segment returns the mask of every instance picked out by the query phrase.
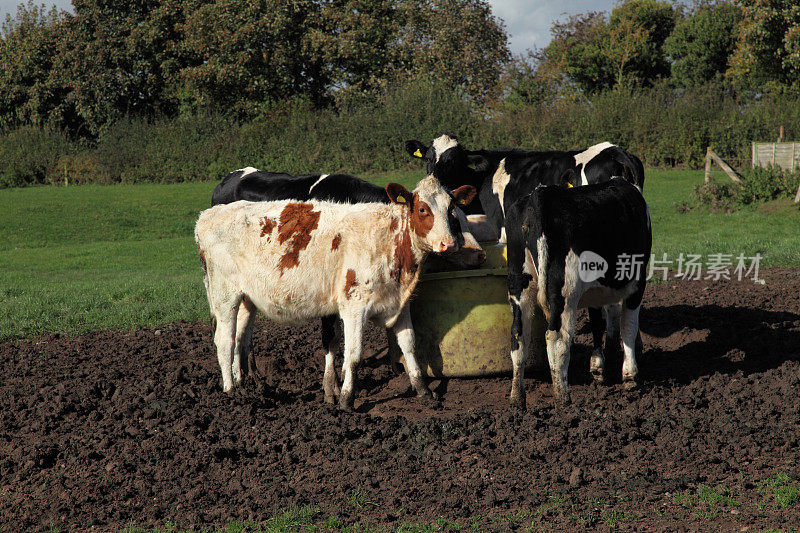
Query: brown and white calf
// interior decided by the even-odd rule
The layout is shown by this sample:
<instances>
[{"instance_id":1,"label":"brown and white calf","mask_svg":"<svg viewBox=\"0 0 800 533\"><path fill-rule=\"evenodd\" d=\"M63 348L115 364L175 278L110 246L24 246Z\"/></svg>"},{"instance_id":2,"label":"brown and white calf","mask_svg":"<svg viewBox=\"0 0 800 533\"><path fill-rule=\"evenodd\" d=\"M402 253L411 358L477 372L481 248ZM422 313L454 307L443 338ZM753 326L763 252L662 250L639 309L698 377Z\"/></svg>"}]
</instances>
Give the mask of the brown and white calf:
<instances>
[{"instance_id":1,"label":"brown and white calf","mask_svg":"<svg viewBox=\"0 0 800 533\"><path fill-rule=\"evenodd\" d=\"M259 308L269 320L292 323L338 314L344 322L344 379L339 398L340 408L351 409L355 395L355 372L361 356L363 331L367 319L393 329L406 361L411 384L419 395L431 395L414 356L414 337L408 305L418 280L422 263L429 251L445 252L457 245L447 217L454 203L468 204L477 193L472 186L461 186L450 194L432 176L422 180L412 194L395 182L385 186L392 203L343 204L314 201L237 202L216 206L201 213L195 231L210 307L217 324L214 338L225 392L241 380L240 362L242 339ZM331 351L326 356L324 384L325 402L333 403L338 388Z\"/></svg>"}]
</instances>

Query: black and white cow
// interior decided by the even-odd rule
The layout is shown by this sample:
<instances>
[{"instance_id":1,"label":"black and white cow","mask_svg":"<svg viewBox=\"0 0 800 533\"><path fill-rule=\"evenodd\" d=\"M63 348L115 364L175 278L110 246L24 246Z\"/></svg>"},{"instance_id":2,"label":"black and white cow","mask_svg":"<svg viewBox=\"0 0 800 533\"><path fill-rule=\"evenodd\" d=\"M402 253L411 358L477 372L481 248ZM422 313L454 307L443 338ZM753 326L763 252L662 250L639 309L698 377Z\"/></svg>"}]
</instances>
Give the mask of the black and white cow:
<instances>
[{"instance_id":1,"label":"black and white cow","mask_svg":"<svg viewBox=\"0 0 800 533\"><path fill-rule=\"evenodd\" d=\"M410 140L405 143L406 150L411 156L426 160L428 174L435 176L447 189L468 184L479 190L478 197L466 210L467 214L484 214L504 243L504 214L508 206L521 197L530 193L539 185L579 186L606 181L615 176L623 176L641 190L644 182L644 169L640 160L625 149L607 142L598 144L584 150L558 151L534 151L512 149L467 150L454 137L444 134L427 146L417 140Z\"/></svg>"},{"instance_id":2,"label":"black and white cow","mask_svg":"<svg viewBox=\"0 0 800 533\"><path fill-rule=\"evenodd\" d=\"M581 307L618 304L622 306L621 323L624 358L621 377L626 385L635 385L638 373L635 355L639 310L646 284L646 269L650 255L652 238L648 207L639 189L623 179L617 178L605 182L574 188L543 186L509 206L506 216L509 301L513 316L511 339L513 370L511 404L525 409L524 368L530 340L532 316L536 303L543 309L547 321L546 344L556 400L569 403L567 377L571 342L575 334L576 310ZM603 374L604 359L601 351L591 354L590 368L594 375Z\"/></svg>"},{"instance_id":3,"label":"black and white cow","mask_svg":"<svg viewBox=\"0 0 800 533\"><path fill-rule=\"evenodd\" d=\"M451 188L466 184L474 186L478 191L478 197L465 211L475 233L479 222L475 216L485 215L484 227L501 243L506 242L505 227L505 213L509 206L541 185L559 185L567 188L607 181L616 176L622 176L641 190L644 183L644 169L640 160L625 149L607 142L600 143L584 150L556 151L532 151L517 149L467 150L454 137L446 134L435 139L427 146L417 140L409 140L404 145L410 156L426 160L428 174L432 174L446 187ZM588 311L593 337L593 350L600 353L603 349L603 332L606 331L606 350L619 350L619 306L609 306L604 310L590 307ZM641 339L637 339L637 345L641 347Z\"/></svg>"},{"instance_id":4,"label":"black and white cow","mask_svg":"<svg viewBox=\"0 0 800 533\"><path fill-rule=\"evenodd\" d=\"M288 200L309 201L313 200L352 204L369 203L392 203L385 189L350 175L342 174L314 174L296 175L263 171L251 166L231 172L225 176L212 193L212 206L231 203L241 200L254 201L273 201ZM435 250L449 261L462 267L477 267L485 261L485 253L469 230L465 213L455 206L448 212L450 229L456 238L455 246L447 250ZM328 359L334 358L341 336L337 327L339 323L336 316L322 317L322 344ZM242 373L258 372L251 349L252 327L252 322L248 329L242 332ZM400 369L397 359L400 354L394 337L388 329L387 336L390 347L389 354L396 372ZM248 324L243 319L239 323Z\"/></svg>"}]
</instances>

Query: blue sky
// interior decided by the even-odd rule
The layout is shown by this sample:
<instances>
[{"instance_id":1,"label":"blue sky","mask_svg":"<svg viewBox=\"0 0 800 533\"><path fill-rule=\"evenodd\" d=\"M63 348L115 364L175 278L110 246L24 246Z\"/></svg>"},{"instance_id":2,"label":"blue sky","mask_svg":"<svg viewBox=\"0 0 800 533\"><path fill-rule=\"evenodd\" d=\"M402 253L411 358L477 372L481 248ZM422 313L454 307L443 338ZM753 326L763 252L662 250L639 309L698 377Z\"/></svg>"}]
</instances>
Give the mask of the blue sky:
<instances>
[{"instance_id":1,"label":"blue sky","mask_svg":"<svg viewBox=\"0 0 800 533\"><path fill-rule=\"evenodd\" d=\"M550 40L550 28L554 20L562 19L571 14L593 11L610 11L616 2L611 0L490 0L495 15L503 19L506 25L506 29L510 36L510 45L512 53L521 53L529 48L546 46ZM16 11L16 7L20 2L16 0L0 0L0 20L4 20L6 15ZM70 8L70 0L33 0L49 5L55 5L61 8Z\"/></svg>"}]
</instances>

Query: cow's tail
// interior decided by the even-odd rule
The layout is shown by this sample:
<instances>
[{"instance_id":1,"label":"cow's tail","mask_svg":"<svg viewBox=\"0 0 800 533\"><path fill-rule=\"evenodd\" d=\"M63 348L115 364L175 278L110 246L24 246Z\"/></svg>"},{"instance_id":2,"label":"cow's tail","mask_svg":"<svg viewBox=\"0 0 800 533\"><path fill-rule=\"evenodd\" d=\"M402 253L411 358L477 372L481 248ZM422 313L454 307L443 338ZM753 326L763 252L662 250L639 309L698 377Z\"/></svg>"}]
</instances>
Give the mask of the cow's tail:
<instances>
[{"instance_id":1,"label":"cow's tail","mask_svg":"<svg viewBox=\"0 0 800 533\"><path fill-rule=\"evenodd\" d=\"M612 155L613 159L623 167L624 174L623 178L636 186L643 191L644 179L644 168L640 159L622 147L615 146Z\"/></svg>"}]
</instances>

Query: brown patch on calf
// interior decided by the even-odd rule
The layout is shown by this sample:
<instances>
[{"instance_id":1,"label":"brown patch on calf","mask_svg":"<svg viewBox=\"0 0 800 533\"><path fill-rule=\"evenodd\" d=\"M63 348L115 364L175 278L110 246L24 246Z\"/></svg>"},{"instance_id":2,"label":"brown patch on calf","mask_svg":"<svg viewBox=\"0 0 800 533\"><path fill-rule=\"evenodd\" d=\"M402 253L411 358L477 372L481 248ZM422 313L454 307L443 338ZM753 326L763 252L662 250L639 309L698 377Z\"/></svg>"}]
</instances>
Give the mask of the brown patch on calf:
<instances>
[{"instance_id":1,"label":"brown patch on calf","mask_svg":"<svg viewBox=\"0 0 800 533\"><path fill-rule=\"evenodd\" d=\"M276 225L275 220L268 217L264 217L261 223L261 232L260 236L264 237L266 236L269 240L269 236L272 232Z\"/></svg>"},{"instance_id":2,"label":"brown patch on calf","mask_svg":"<svg viewBox=\"0 0 800 533\"><path fill-rule=\"evenodd\" d=\"M411 245L411 239L408 228L404 228L403 230L395 234L394 267L391 274L392 278L399 283L405 275L412 273L418 268L416 258Z\"/></svg>"},{"instance_id":3,"label":"brown patch on calf","mask_svg":"<svg viewBox=\"0 0 800 533\"><path fill-rule=\"evenodd\" d=\"M418 194L414 193L411 209L411 226L417 235L423 238L426 237L433 226L434 218L429 205L425 202L420 200Z\"/></svg>"},{"instance_id":4,"label":"brown patch on calf","mask_svg":"<svg viewBox=\"0 0 800 533\"><path fill-rule=\"evenodd\" d=\"M207 276L207 264L204 251L198 247L198 249L200 262L204 277Z\"/></svg>"},{"instance_id":5,"label":"brown patch on calf","mask_svg":"<svg viewBox=\"0 0 800 533\"><path fill-rule=\"evenodd\" d=\"M349 299L352 291L354 287L358 285L356 281L356 276L354 270L348 269L346 274L344 290L346 298Z\"/></svg>"},{"instance_id":6,"label":"brown patch on calf","mask_svg":"<svg viewBox=\"0 0 800 533\"><path fill-rule=\"evenodd\" d=\"M331 245L331 251L337 250L341 241L341 234L337 234L334 238Z\"/></svg>"},{"instance_id":7,"label":"brown patch on calf","mask_svg":"<svg viewBox=\"0 0 800 533\"><path fill-rule=\"evenodd\" d=\"M294 267L298 265L300 252L307 247L311 239L311 232L317 228L320 216L320 211L313 211L313 205L309 203L291 203L286 205L279 217L278 236L280 245L291 238L291 244L286 252L281 258L278 264L282 274L285 269Z\"/></svg>"}]
</instances>

